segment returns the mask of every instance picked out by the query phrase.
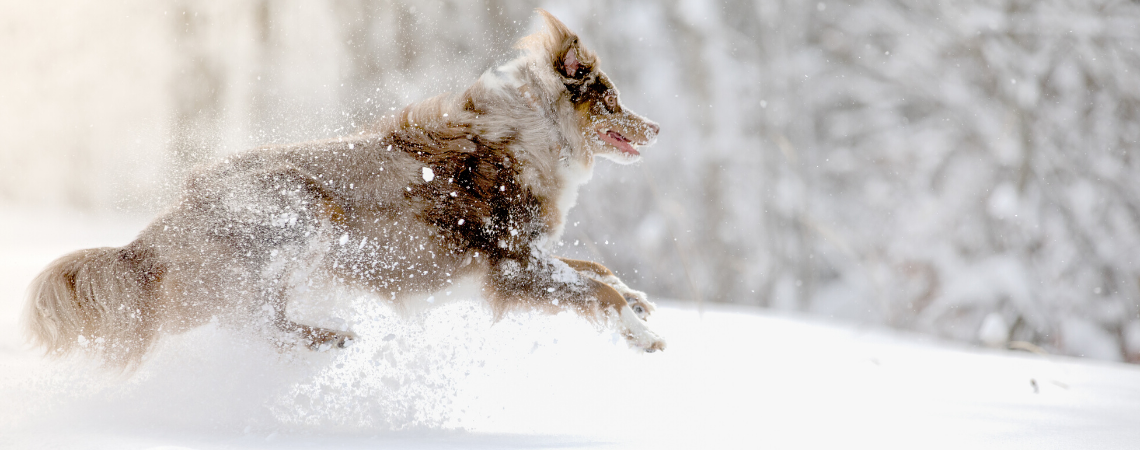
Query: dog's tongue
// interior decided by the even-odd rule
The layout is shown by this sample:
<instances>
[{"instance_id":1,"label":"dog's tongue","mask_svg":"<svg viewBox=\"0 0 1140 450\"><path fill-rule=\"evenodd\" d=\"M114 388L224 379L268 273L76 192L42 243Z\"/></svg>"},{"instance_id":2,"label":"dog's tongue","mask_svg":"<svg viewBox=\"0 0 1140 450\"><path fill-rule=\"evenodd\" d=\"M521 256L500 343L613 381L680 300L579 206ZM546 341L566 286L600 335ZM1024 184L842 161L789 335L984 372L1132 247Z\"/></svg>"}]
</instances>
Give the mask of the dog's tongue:
<instances>
[{"instance_id":1,"label":"dog's tongue","mask_svg":"<svg viewBox=\"0 0 1140 450\"><path fill-rule=\"evenodd\" d=\"M605 141L616 147L625 153L635 155L639 155L639 152L635 149L633 147L625 137L615 131L609 130L607 133L603 134L599 132L600 137Z\"/></svg>"}]
</instances>

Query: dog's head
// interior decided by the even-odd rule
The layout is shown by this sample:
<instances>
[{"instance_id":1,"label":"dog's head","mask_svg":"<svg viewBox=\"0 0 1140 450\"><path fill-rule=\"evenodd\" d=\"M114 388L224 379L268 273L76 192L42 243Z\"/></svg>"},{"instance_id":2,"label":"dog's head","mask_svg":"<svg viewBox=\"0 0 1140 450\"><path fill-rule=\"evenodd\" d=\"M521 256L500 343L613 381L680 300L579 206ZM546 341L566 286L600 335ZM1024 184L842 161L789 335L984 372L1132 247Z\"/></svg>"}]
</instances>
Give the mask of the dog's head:
<instances>
[{"instance_id":1,"label":"dog's head","mask_svg":"<svg viewBox=\"0 0 1140 450\"><path fill-rule=\"evenodd\" d=\"M550 80L551 88L557 91L554 108L568 113L564 120L563 129L578 156L600 156L625 165L640 160L639 146L653 144L659 131L658 125L624 107L620 101L619 93L605 73L599 69L598 56L581 45L579 38L560 21L541 8L538 13L545 19L546 30L522 40L520 46L531 51L537 58L535 70L546 72L544 78Z\"/></svg>"}]
</instances>

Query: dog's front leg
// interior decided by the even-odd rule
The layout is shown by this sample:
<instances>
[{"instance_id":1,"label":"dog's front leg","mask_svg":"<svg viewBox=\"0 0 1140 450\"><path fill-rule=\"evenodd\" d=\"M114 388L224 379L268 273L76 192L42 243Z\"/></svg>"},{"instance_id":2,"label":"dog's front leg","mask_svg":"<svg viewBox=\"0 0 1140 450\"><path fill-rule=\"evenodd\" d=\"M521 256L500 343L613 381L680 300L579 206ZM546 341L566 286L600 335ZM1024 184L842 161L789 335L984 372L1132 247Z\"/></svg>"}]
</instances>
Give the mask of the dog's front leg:
<instances>
[{"instance_id":1,"label":"dog's front leg","mask_svg":"<svg viewBox=\"0 0 1140 450\"><path fill-rule=\"evenodd\" d=\"M616 319L617 330L635 347L650 352L664 349L666 344L633 309L625 294L619 292L615 287L578 270L560 260L532 259L525 262L509 260L501 262L492 268L489 285L493 303L504 309L513 304L530 303L538 309L554 312L565 310L572 310L583 316L601 319L606 317Z\"/></svg>"},{"instance_id":2,"label":"dog's front leg","mask_svg":"<svg viewBox=\"0 0 1140 450\"><path fill-rule=\"evenodd\" d=\"M613 286L593 279L589 279L590 288L593 294L603 306L603 308L612 311L617 315L620 329L628 342L636 347L651 353L660 350L664 350L666 345L665 341L649 328L645 321L634 309L635 304L628 301L626 294L620 293ZM638 292L643 298L645 294Z\"/></svg>"},{"instance_id":3,"label":"dog's front leg","mask_svg":"<svg viewBox=\"0 0 1140 450\"><path fill-rule=\"evenodd\" d=\"M644 292L631 289L623 282L609 269L603 265L596 262L557 257L562 261L586 277L608 285L614 289L626 299L635 315L642 320L646 320L656 309L655 304L649 301L647 296Z\"/></svg>"}]
</instances>

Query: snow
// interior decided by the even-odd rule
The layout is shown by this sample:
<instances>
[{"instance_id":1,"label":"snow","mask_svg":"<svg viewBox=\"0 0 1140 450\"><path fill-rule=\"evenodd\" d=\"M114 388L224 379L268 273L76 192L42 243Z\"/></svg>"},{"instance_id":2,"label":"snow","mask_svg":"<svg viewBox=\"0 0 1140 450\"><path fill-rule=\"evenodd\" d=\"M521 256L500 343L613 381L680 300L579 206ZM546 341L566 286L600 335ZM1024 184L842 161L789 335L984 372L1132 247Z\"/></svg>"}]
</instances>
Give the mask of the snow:
<instances>
[{"instance_id":1,"label":"snow","mask_svg":"<svg viewBox=\"0 0 1140 450\"><path fill-rule=\"evenodd\" d=\"M982 323L979 333L979 340L989 346L998 348L1006 346L1008 342L1009 328L1001 314L995 312L986 316Z\"/></svg>"},{"instance_id":2,"label":"snow","mask_svg":"<svg viewBox=\"0 0 1140 450\"><path fill-rule=\"evenodd\" d=\"M614 332L600 332L573 315L512 314L497 324L477 301L454 302L404 319L364 295L302 312L316 317L342 315L361 339L348 349L320 353L277 350L258 339L212 325L161 341L149 359L133 374L111 373L80 357L48 362L22 343L16 327L27 282L51 259L80 247L125 244L146 219L83 215L68 211L0 210L0 405L0 448L170 449L409 448L949 448L1133 448L1140 435L1140 368L1123 364L974 348L917 335L776 314L752 308L705 305L703 315L688 302L663 302L648 324L670 343L667 351L650 354L633 352Z\"/></svg>"}]
</instances>

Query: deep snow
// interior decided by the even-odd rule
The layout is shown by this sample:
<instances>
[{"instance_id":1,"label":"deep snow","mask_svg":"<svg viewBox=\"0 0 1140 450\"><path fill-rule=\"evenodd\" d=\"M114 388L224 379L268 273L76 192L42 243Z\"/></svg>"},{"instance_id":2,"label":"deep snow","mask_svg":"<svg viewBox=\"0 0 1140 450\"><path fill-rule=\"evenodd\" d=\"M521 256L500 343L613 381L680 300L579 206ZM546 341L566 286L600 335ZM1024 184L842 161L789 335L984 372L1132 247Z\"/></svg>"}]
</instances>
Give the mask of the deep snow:
<instances>
[{"instance_id":1,"label":"deep snow","mask_svg":"<svg viewBox=\"0 0 1140 450\"><path fill-rule=\"evenodd\" d=\"M23 345L16 327L27 282L52 259L76 248L125 244L146 220L9 209L0 210L0 406L0 448L182 449L237 448L963 448L1134 448L1140 440L1140 367L1094 361L977 349L894 332L781 315L741 307L707 306L701 315L690 302L665 302L649 323L670 342L665 353L636 354L611 332L599 332L576 317L517 314L495 324L476 301L461 301L406 319L355 293L337 301L311 301L298 314L342 319L362 337L357 346L335 352L278 351L256 339L210 325L163 341L139 370L129 375L109 373L82 359L48 362Z\"/></svg>"}]
</instances>

